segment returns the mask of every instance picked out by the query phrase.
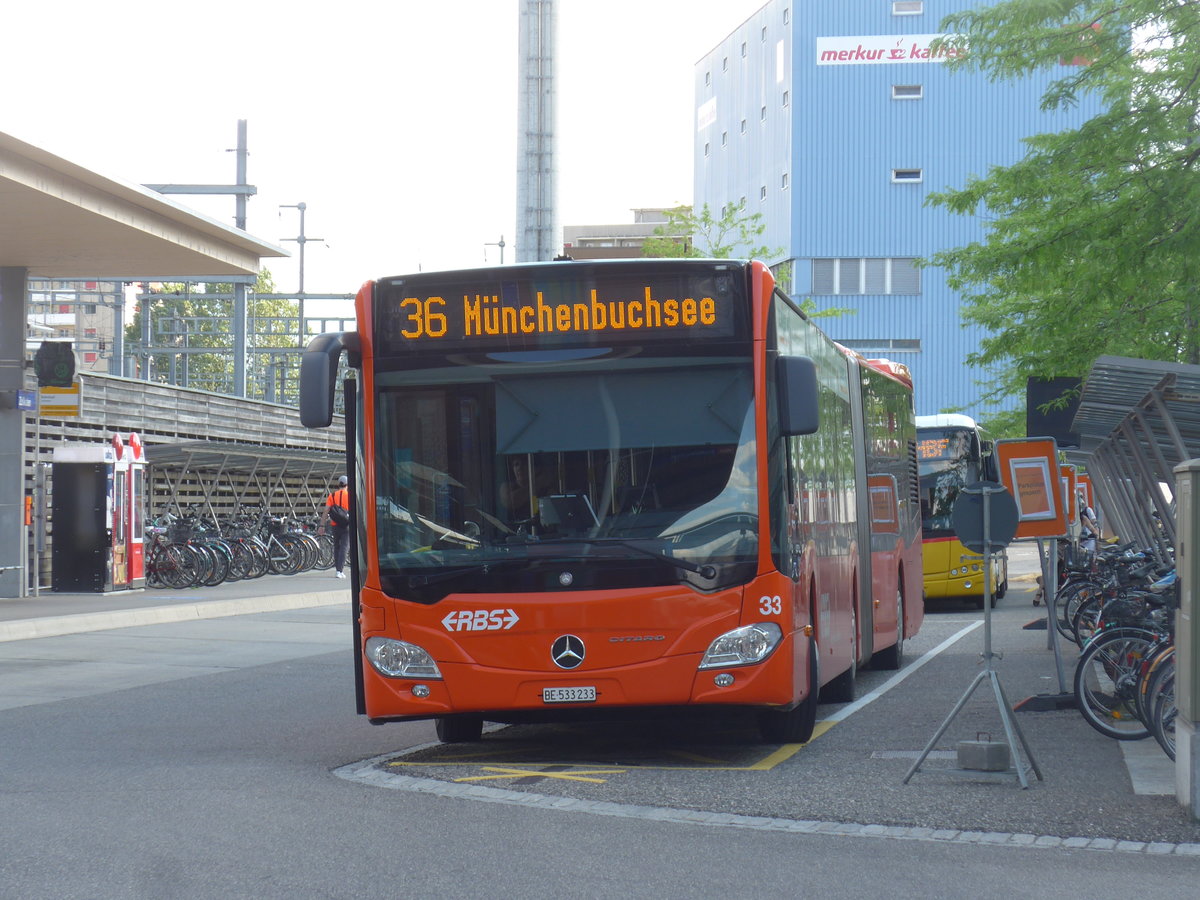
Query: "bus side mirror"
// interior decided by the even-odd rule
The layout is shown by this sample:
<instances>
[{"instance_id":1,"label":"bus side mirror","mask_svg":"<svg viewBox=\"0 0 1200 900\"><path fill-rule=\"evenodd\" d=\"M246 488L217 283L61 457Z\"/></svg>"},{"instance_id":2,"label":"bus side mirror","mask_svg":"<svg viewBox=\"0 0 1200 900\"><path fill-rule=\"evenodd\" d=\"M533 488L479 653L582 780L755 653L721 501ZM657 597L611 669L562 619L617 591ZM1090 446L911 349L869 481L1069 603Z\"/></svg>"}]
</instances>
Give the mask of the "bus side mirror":
<instances>
[{"instance_id":1,"label":"bus side mirror","mask_svg":"<svg viewBox=\"0 0 1200 900\"><path fill-rule=\"evenodd\" d=\"M811 358L780 356L776 361L779 415L781 433L786 436L802 435L815 433L819 428L818 387L815 365Z\"/></svg>"},{"instance_id":2,"label":"bus side mirror","mask_svg":"<svg viewBox=\"0 0 1200 900\"><path fill-rule=\"evenodd\" d=\"M301 357L300 374L300 402L299 406L301 423L308 428L328 427L332 422L337 369L341 353L345 351L349 353L349 363L353 368L361 365L360 339L357 331L320 334L310 341Z\"/></svg>"}]
</instances>

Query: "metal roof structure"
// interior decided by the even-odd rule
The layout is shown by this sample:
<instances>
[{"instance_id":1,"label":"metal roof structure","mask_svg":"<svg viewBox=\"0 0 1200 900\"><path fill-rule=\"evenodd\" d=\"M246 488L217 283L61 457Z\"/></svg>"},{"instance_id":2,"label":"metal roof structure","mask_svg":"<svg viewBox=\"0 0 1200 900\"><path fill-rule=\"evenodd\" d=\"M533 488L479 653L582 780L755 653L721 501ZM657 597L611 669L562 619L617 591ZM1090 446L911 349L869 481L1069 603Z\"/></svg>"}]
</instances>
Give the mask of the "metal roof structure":
<instances>
[{"instance_id":1,"label":"metal roof structure","mask_svg":"<svg viewBox=\"0 0 1200 900\"><path fill-rule=\"evenodd\" d=\"M203 491L202 502L212 520L218 519L212 503L214 492L231 494L240 508L248 492L255 491L260 498L275 498L287 505L293 518L298 515L297 504L306 511L320 506L323 493L336 476L347 473L344 453L307 448L279 447L254 444L202 440L165 444L147 444L144 449L147 467L170 492L170 504L181 514L180 487L190 480L200 483Z\"/></svg>"},{"instance_id":2,"label":"metal roof structure","mask_svg":"<svg viewBox=\"0 0 1200 900\"><path fill-rule=\"evenodd\" d=\"M344 474L345 454L314 449L269 447L263 445L214 441L209 440L147 445L145 451L147 465L181 470L186 472L229 473L289 473L307 476L333 476Z\"/></svg>"},{"instance_id":3,"label":"metal roof structure","mask_svg":"<svg viewBox=\"0 0 1200 900\"><path fill-rule=\"evenodd\" d=\"M1096 360L1086 378L1072 428L1080 437L1080 448L1066 451L1068 462L1085 465L1094 482L1101 508L1110 528L1121 537L1153 549L1162 560L1168 559L1177 539L1175 512L1175 467L1186 460L1200 457L1200 366L1103 355Z\"/></svg>"},{"instance_id":4,"label":"metal roof structure","mask_svg":"<svg viewBox=\"0 0 1200 900\"><path fill-rule=\"evenodd\" d=\"M99 174L0 131L0 267L25 267L30 277L141 279L212 275L255 275L263 257L289 257L288 251L235 228L220 223L144 187Z\"/></svg>"}]
</instances>

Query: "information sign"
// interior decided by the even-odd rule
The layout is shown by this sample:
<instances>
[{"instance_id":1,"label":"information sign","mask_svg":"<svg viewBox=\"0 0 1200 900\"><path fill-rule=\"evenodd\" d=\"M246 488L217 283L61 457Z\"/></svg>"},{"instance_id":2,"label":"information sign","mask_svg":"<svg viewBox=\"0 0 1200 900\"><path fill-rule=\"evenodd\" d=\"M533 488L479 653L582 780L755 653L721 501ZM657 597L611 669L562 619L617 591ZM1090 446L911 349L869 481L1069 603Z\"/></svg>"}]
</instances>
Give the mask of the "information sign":
<instances>
[{"instance_id":1,"label":"information sign","mask_svg":"<svg viewBox=\"0 0 1200 900\"><path fill-rule=\"evenodd\" d=\"M1001 481L1015 500L1019 516L1016 538L1021 539L1066 537L1067 533L1067 505L1064 501L1056 442L1051 438L1011 439L996 440L995 449Z\"/></svg>"}]
</instances>

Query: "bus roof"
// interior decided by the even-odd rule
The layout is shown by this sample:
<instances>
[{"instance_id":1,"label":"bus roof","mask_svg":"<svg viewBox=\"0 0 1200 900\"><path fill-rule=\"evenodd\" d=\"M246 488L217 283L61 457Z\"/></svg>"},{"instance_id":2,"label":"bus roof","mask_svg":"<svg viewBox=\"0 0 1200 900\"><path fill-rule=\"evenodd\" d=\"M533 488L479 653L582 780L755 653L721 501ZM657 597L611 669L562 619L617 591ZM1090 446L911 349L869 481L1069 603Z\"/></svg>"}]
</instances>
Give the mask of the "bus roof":
<instances>
[{"instance_id":1,"label":"bus roof","mask_svg":"<svg viewBox=\"0 0 1200 900\"><path fill-rule=\"evenodd\" d=\"M978 425L971 417L960 414L936 414L934 415L919 415L915 417L915 421L917 429L926 428L960 428L975 429Z\"/></svg>"},{"instance_id":2,"label":"bus roof","mask_svg":"<svg viewBox=\"0 0 1200 900\"><path fill-rule=\"evenodd\" d=\"M882 373L903 384L911 390L914 387L910 369L905 364L884 358L868 358L857 351L835 341L835 345L843 354L857 361L859 365L864 365Z\"/></svg>"}]
</instances>

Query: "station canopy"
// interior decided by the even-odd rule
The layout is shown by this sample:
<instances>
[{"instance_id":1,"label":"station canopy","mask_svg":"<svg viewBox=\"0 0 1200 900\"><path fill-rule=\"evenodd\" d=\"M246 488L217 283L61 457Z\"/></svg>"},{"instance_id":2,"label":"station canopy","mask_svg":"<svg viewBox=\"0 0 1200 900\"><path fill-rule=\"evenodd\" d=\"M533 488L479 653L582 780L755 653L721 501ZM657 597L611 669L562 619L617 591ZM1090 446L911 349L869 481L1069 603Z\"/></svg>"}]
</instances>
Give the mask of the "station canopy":
<instances>
[{"instance_id":1,"label":"station canopy","mask_svg":"<svg viewBox=\"0 0 1200 900\"><path fill-rule=\"evenodd\" d=\"M256 274L262 258L290 256L286 250L191 210L143 186L102 175L0 131L0 267L26 268L29 278L137 280L166 278L182 281L189 277Z\"/></svg>"},{"instance_id":2,"label":"station canopy","mask_svg":"<svg viewBox=\"0 0 1200 900\"><path fill-rule=\"evenodd\" d=\"M272 447L256 444L209 441L190 441L186 442L146 445L145 452L147 465L186 472L214 474L292 474L304 477L322 477L333 478L345 473L345 457L343 453L303 448Z\"/></svg>"},{"instance_id":3,"label":"station canopy","mask_svg":"<svg viewBox=\"0 0 1200 900\"><path fill-rule=\"evenodd\" d=\"M310 515L324 504L325 493L336 477L346 473L345 453L303 448L275 447L253 444L201 440L166 444L145 445L145 460L159 496L180 515L187 508L203 508L212 522L220 520L213 498L223 496L238 510L245 503L275 512L285 512L294 518Z\"/></svg>"},{"instance_id":4,"label":"station canopy","mask_svg":"<svg viewBox=\"0 0 1200 900\"><path fill-rule=\"evenodd\" d=\"M1067 461L1083 466L1091 476L1108 529L1124 539L1153 550L1164 561L1168 561L1177 539L1174 468L1181 463L1200 456L1200 366L1112 356L1098 357L1084 381L1079 405L1071 429L1079 434L1080 447L1066 451Z\"/></svg>"}]
</instances>

